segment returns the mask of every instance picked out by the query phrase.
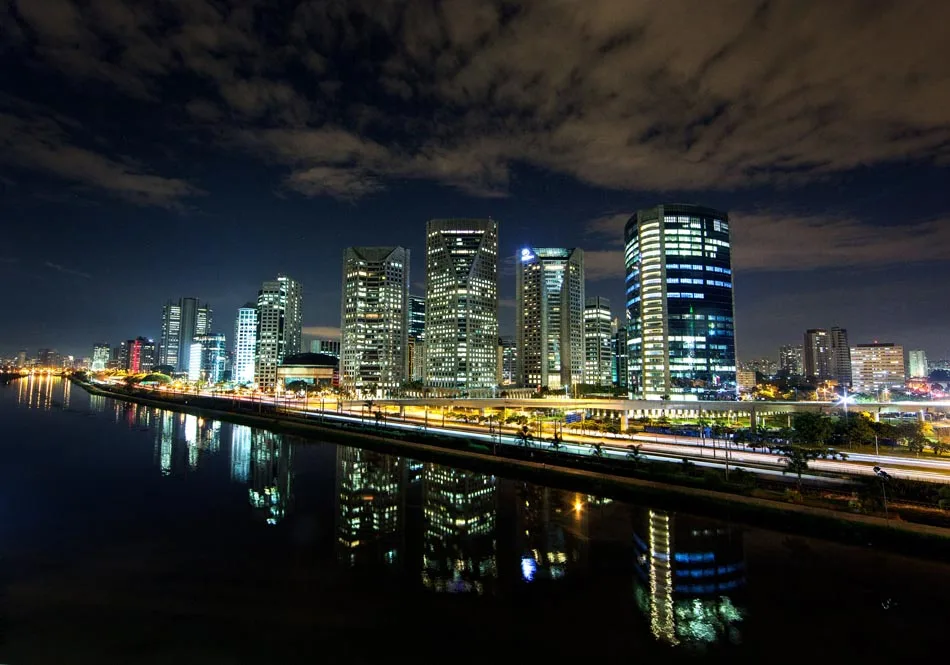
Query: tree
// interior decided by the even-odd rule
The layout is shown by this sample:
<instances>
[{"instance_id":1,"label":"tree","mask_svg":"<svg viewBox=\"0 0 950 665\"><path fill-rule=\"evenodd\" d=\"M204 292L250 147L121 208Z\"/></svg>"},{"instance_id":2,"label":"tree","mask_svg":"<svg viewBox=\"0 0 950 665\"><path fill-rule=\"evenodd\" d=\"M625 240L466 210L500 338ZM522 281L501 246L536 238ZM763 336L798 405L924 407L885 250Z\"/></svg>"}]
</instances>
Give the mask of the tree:
<instances>
[{"instance_id":1,"label":"tree","mask_svg":"<svg viewBox=\"0 0 950 665\"><path fill-rule=\"evenodd\" d=\"M796 443L814 446L820 446L826 444L833 433L834 425L830 418L821 414L813 413L801 413L794 416L793 421L794 439Z\"/></svg>"},{"instance_id":2,"label":"tree","mask_svg":"<svg viewBox=\"0 0 950 665\"><path fill-rule=\"evenodd\" d=\"M638 444L633 446L628 449L626 456L633 464L635 466L639 466L642 461L642 446Z\"/></svg>"},{"instance_id":3,"label":"tree","mask_svg":"<svg viewBox=\"0 0 950 665\"><path fill-rule=\"evenodd\" d=\"M561 448L561 438L559 434L555 433L552 438L551 447L555 452L559 452Z\"/></svg>"},{"instance_id":4,"label":"tree","mask_svg":"<svg viewBox=\"0 0 950 665\"><path fill-rule=\"evenodd\" d=\"M783 474L787 472L797 474L799 493L802 489L802 476L804 472L808 470L808 465L810 461L820 456L821 452L817 450L794 445L792 446L784 446L780 449L782 454L780 461L784 463L785 467Z\"/></svg>"},{"instance_id":5,"label":"tree","mask_svg":"<svg viewBox=\"0 0 950 665\"><path fill-rule=\"evenodd\" d=\"M530 430L527 424L523 424L517 435L521 445L527 447L532 439L532 434L531 436Z\"/></svg>"},{"instance_id":6,"label":"tree","mask_svg":"<svg viewBox=\"0 0 950 665\"><path fill-rule=\"evenodd\" d=\"M602 445L598 443L593 443L591 453L594 457L603 458L605 454Z\"/></svg>"}]
</instances>

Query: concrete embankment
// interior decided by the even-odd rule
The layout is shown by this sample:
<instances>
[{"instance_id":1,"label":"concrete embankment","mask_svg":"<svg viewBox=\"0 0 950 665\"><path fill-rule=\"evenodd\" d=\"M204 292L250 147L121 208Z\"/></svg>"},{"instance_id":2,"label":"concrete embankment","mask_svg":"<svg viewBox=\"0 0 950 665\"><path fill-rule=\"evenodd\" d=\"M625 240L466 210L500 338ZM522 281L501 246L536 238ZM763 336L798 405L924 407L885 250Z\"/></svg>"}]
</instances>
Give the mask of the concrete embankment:
<instances>
[{"instance_id":1,"label":"concrete embankment","mask_svg":"<svg viewBox=\"0 0 950 665\"><path fill-rule=\"evenodd\" d=\"M276 410L271 404L235 403L236 410L221 409L221 400L206 397L181 395L160 397L151 392L116 390L76 381L90 393L298 436L304 438L359 447L492 474L518 478L571 490L614 498L663 510L681 511L770 529L819 537L864 546L870 545L920 556L950 558L950 529L883 519L878 517L750 497L734 493L668 483L631 476L632 470L621 461L611 462L504 445L504 454L493 454L487 446L479 444L475 451L462 439L418 431L390 430L372 425L344 424L303 417Z\"/></svg>"}]
</instances>

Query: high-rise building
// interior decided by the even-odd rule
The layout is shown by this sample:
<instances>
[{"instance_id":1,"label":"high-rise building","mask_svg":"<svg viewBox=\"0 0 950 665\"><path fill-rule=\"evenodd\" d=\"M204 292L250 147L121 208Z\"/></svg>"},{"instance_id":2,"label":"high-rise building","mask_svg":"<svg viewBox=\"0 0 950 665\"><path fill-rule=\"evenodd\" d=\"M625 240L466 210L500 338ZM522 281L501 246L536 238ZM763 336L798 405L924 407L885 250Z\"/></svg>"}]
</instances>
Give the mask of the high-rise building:
<instances>
[{"instance_id":1,"label":"high-rise building","mask_svg":"<svg viewBox=\"0 0 950 665\"><path fill-rule=\"evenodd\" d=\"M276 280L264 282L258 294L258 320L256 342L255 381L263 390L273 390L277 382L277 367L285 356L300 353L302 328L302 297L300 285L292 279L284 275L278 275Z\"/></svg>"},{"instance_id":2,"label":"high-rise building","mask_svg":"<svg viewBox=\"0 0 950 665\"><path fill-rule=\"evenodd\" d=\"M341 354L341 341L333 339L313 339L310 343L310 353L327 355L339 358Z\"/></svg>"},{"instance_id":3,"label":"high-rise building","mask_svg":"<svg viewBox=\"0 0 950 665\"><path fill-rule=\"evenodd\" d=\"M409 295L409 302L408 354L409 358L409 378L413 381L424 381L425 375L425 297Z\"/></svg>"},{"instance_id":4,"label":"high-rise building","mask_svg":"<svg viewBox=\"0 0 950 665\"><path fill-rule=\"evenodd\" d=\"M341 386L361 396L376 396L390 394L401 387L409 378L408 337L409 314L408 309L409 266L410 252L402 247L351 247L344 250L343 264L341 330Z\"/></svg>"},{"instance_id":5,"label":"high-rise building","mask_svg":"<svg viewBox=\"0 0 950 665\"><path fill-rule=\"evenodd\" d=\"M676 204L640 210L627 223L625 229L625 253L627 308L630 323L628 336L630 391L633 396L646 399L734 399L736 395L736 366L730 234L728 214L710 208Z\"/></svg>"},{"instance_id":6,"label":"high-rise building","mask_svg":"<svg viewBox=\"0 0 950 665\"><path fill-rule=\"evenodd\" d=\"M131 373L147 373L155 366L156 348L153 340L143 337L138 337L133 340L129 340L125 343L125 369Z\"/></svg>"},{"instance_id":7,"label":"high-rise building","mask_svg":"<svg viewBox=\"0 0 950 665\"><path fill-rule=\"evenodd\" d=\"M38 350L38 362L40 367L48 368L57 366L57 355L56 349L42 348Z\"/></svg>"},{"instance_id":8,"label":"high-rise building","mask_svg":"<svg viewBox=\"0 0 950 665\"><path fill-rule=\"evenodd\" d=\"M614 352L612 339L613 327L609 300L602 297L587 297L584 314L585 332L585 383L601 386L609 386L613 384L612 371Z\"/></svg>"},{"instance_id":9,"label":"high-rise building","mask_svg":"<svg viewBox=\"0 0 950 665\"><path fill-rule=\"evenodd\" d=\"M110 348L109 344L103 343L95 344L93 350L92 363L91 367L92 371L102 371L106 369L108 365L110 357Z\"/></svg>"},{"instance_id":10,"label":"high-rise building","mask_svg":"<svg viewBox=\"0 0 950 665\"><path fill-rule=\"evenodd\" d=\"M469 390L485 390L495 388L498 327L498 288L497 284L498 226L494 220L440 219L427 222L426 325L426 383L433 387Z\"/></svg>"},{"instance_id":11,"label":"high-rise building","mask_svg":"<svg viewBox=\"0 0 950 665\"><path fill-rule=\"evenodd\" d=\"M233 350L233 360L232 381L240 385L254 383L256 348L257 324L257 309L253 303L247 303L239 309L236 317Z\"/></svg>"},{"instance_id":12,"label":"high-rise building","mask_svg":"<svg viewBox=\"0 0 950 665\"><path fill-rule=\"evenodd\" d=\"M874 393L896 387L902 387L905 381L905 371L903 347L892 343L875 343L868 344L859 344L851 348L852 370L852 379L853 389L857 392Z\"/></svg>"},{"instance_id":13,"label":"high-rise building","mask_svg":"<svg viewBox=\"0 0 950 665\"><path fill-rule=\"evenodd\" d=\"M27 350L19 350L17 354L16 363L17 368L23 368L27 366Z\"/></svg>"},{"instance_id":14,"label":"high-rise building","mask_svg":"<svg viewBox=\"0 0 950 665\"><path fill-rule=\"evenodd\" d=\"M227 351L226 336L221 333L214 333L195 337L195 343L200 345L201 350L200 367L200 379L211 384L215 384L224 381L227 362Z\"/></svg>"},{"instance_id":15,"label":"high-rise building","mask_svg":"<svg viewBox=\"0 0 950 665\"><path fill-rule=\"evenodd\" d=\"M518 349L519 383L523 386L556 389L584 382L584 257L582 249L542 248L525 248L520 250L516 259L516 337Z\"/></svg>"},{"instance_id":16,"label":"high-rise building","mask_svg":"<svg viewBox=\"0 0 950 665\"><path fill-rule=\"evenodd\" d=\"M188 352L188 363L187 376L188 380L193 382L201 380L202 352L203 351L201 342L195 340L190 346Z\"/></svg>"},{"instance_id":17,"label":"high-rise building","mask_svg":"<svg viewBox=\"0 0 950 665\"><path fill-rule=\"evenodd\" d=\"M831 346L828 330L823 329L809 329L804 333L803 356L803 370L805 378L809 381L820 383L833 378Z\"/></svg>"},{"instance_id":18,"label":"high-rise building","mask_svg":"<svg viewBox=\"0 0 950 665\"><path fill-rule=\"evenodd\" d=\"M929 376L929 371L927 358L924 350L909 350L909 370L910 378L925 378Z\"/></svg>"},{"instance_id":19,"label":"high-rise building","mask_svg":"<svg viewBox=\"0 0 950 665\"><path fill-rule=\"evenodd\" d=\"M195 337L209 334L212 321L212 310L208 304L201 305L196 298L184 297L176 302L169 300L164 306L157 364L170 366L181 372L188 371L190 347Z\"/></svg>"},{"instance_id":20,"label":"high-rise building","mask_svg":"<svg viewBox=\"0 0 950 665\"><path fill-rule=\"evenodd\" d=\"M788 376L795 376L800 377L804 376L803 363L803 345L784 345L780 347L779 356L779 371Z\"/></svg>"},{"instance_id":21,"label":"high-rise building","mask_svg":"<svg viewBox=\"0 0 950 665\"><path fill-rule=\"evenodd\" d=\"M612 381L615 388L619 391L629 391L629 362L628 355L629 351L627 342L628 332L627 324L621 325L615 320L612 327L616 329L612 335L613 357L611 372Z\"/></svg>"},{"instance_id":22,"label":"high-rise building","mask_svg":"<svg viewBox=\"0 0 950 665\"><path fill-rule=\"evenodd\" d=\"M126 370L128 366L128 341L122 341L117 345L112 347L109 368L111 369Z\"/></svg>"},{"instance_id":23,"label":"high-rise building","mask_svg":"<svg viewBox=\"0 0 950 665\"><path fill-rule=\"evenodd\" d=\"M848 337L847 330L839 327L832 327L830 332L831 352L831 360L832 378L841 386L851 386L852 382L850 347L848 341Z\"/></svg>"},{"instance_id":24,"label":"high-rise building","mask_svg":"<svg viewBox=\"0 0 950 665\"><path fill-rule=\"evenodd\" d=\"M500 337L498 344L499 351L498 360L499 363L498 374L499 385L510 385L517 382L517 346L514 339L507 337Z\"/></svg>"}]
</instances>

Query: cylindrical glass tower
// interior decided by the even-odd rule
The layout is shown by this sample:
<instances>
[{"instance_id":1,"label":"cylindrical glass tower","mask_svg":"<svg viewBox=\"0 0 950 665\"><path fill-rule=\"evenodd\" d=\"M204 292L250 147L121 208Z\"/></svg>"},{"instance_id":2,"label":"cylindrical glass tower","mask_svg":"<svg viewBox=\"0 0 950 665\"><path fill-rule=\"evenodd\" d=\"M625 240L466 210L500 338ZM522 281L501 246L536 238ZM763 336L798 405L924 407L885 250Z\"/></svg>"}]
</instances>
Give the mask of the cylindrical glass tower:
<instances>
[{"instance_id":1,"label":"cylindrical glass tower","mask_svg":"<svg viewBox=\"0 0 950 665\"><path fill-rule=\"evenodd\" d=\"M629 325L627 344L631 395L639 399L728 400L736 398L734 315L729 224L727 213L700 206L673 204L638 211L627 223L625 229L626 294Z\"/></svg>"}]
</instances>

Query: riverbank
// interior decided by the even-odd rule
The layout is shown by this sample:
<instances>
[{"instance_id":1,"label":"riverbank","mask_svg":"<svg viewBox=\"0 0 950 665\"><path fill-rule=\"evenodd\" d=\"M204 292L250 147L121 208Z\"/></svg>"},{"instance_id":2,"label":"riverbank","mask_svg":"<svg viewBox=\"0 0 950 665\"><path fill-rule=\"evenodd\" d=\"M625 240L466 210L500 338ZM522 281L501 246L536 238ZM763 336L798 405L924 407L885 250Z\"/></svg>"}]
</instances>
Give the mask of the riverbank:
<instances>
[{"instance_id":1,"label":"riverbank","mask_svg":"<svg viewBox=\"0 0 950 665\"><path fill-rule=\"evenodd\" d=\"M567 489L638 503L646 503L664 510L682 511L792 533L824 537L836 541L865 546L869 545L921 556L950 557L950 529L885 519L875 516L803 505L745 494L747 486L715 480L709 473L692 478L677 468L675 474L659 467L684 467L678 464L641 463L599 459L513 446L492 446L425 431L389 430L376 424L343 423L279 411L274 405L233 401L234 410L222 409L222 400L198 395L165 396L149 391L99 386L73 379L89 393L236 423L306 438L377 450L429 462L449 464L471 470L561 486ZM701 486L711 484L717 485L719 490Z\"/></svg>"}]
</instances>

